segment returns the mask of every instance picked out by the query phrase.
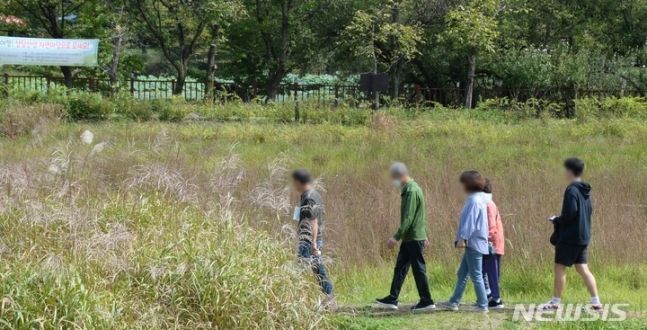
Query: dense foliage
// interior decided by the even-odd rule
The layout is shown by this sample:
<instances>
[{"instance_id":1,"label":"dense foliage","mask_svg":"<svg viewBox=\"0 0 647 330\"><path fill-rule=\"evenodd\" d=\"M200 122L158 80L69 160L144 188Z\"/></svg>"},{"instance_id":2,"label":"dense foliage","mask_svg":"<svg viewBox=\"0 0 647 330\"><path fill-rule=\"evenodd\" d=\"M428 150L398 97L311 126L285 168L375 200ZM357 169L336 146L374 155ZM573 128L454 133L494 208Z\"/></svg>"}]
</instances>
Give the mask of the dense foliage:
<instances>
[{"instance_id":1,"label":"dense foliage","mask_svg":"<svg viewBox=\"0 0 647 330\"><path fill-rule=\"evenodd\" d=\"M0 4L0 13L25 20L25 24L0 25L0 34L62 38L97 37L101 39L100 67L92 69L60 68L67 81L74 75L106 76L114 79L130 77L133 72L156 75L173 75L177 80L175 94L188 77L203 80L214 75L246 86L253 85L264 89L266 97L275 98L279 83L295 81L294 76L331 75L343 78L376 69L391 75L391 96L397 96L400 87L413 84L429 87L494 87L508 89L517 94L546 89L574 91L578 88L607 89L632 89L644 95L647 90L647 3L643 0L612 1L608 0L578 1L546 0L439 0L427 1L405 0L258 0L178 1L138 0L97 1L9 0ZM45 74L58 68L4 68Z\"/></svg>"},{"instance_id":2,"label":"dense foliage","mask_svg":"<svg viewBox=\"0 0 647 330\"><path fill-rule=\"evenodd\" d=\"M231 101L216 104L209 102L190 102L181 97L146 101L133 98L129 93L121 92L110 98L94 93L76 91L70 92L60 87L47 93L19 90L12 90L12 97L0 101L0 135L15 137L23 133L28 133L43 121L56 118L68 121L99 121L104 120L121 121L125 120L146 121L194 122L201 121L240 122L304 123L315 124L330 123L348 126L363 126L375 124L374 118L383 118L382 113L395 118L409 119L422 118L429 114L460 112L458 108L446 107L435 103L416 108L404 107L395 103L376 113L368 102L360 102L350 99L335 106L332 100L329 105L315 101L305 102L265 104L259 100L253 102ZM497 118L503 121L517 121L527 119L563 118L565 109L563 103L542 99L531 98L525 101L506 98L493 98L481 102L469 115L475 118ZM575 100L576 118L581 121L605 118L630 118L647 120L647 99L639 97L601 98L586 97Z\"/></svg>"}]
</instances>

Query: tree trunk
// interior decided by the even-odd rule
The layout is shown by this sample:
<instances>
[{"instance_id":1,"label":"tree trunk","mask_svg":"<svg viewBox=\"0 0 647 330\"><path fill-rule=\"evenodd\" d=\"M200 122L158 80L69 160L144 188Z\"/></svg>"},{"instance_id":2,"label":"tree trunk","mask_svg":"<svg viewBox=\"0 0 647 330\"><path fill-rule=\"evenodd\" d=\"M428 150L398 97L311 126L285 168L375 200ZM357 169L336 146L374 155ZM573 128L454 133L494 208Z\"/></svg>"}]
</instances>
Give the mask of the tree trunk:
<instances>
[{"instance_id":1,"label":"tree trunk","mask_svg":"<svg viewBox=\"0 0 647 330\"><path fill-rule=\"evenodd\" d=\"M373 71L374 77L376 77L378 73L378 63L376 50L376 46L375 39L376 41L375 32L375 22L372 23L371 32L372 51L373 67ZM373 109L375 111L379 110L380 106L380 100L379 91L372 91L373 97L374 98Z\"/></svg>"},{"instance_id":2,"label":"tree trunk","mask_svg":"<svg viewBox=\"0 0 647 330\"><path fill-rule=\"evenodd\" d=\"M574 118L576 115L576 106L575 101L577 98L577 87L575 83L571 82L564 88L565 100L565 113L567 118Z\"/></svg>"},{"instance_id":3,"label":"tree trunk","mask_svg":"<svg viewBox=\"0 0 647 330\"><path fill-rule=\"evenodd\" d=\"M107 74L110 80L110 84L111 88L115 88L115 84L117 83L118 67L122 48L123 40L123 30L120 25L116 25L115 31L116 35L113 40L113 46L112 57L110 62L110 66L107 71Z\"/></svg>"},{"instance_id":4,"label":"tree trunk","mask_svg":"<svg viewBox=\"0 0 647 330\"><path fill-rule=\"evenodd\" d=\"M267 103L275 100L278 93L281 82L285 75L287 71L283 68L279 67L270 75L266 82L266 97L265 102Z\"/></svg>"},{"instance_id":5,"label":"tree trunk","mask_svg":"<svg viewBox=\"0 0 647 330\"><path fill-rule=\"evenodd\" d=\"M390 78L392 86L391 97L391 98L395 100L399 97L400 80L402 75L403 67L403 60L399 60L391 67L390 72Z\"/></svg>"},{"instance_id":6,"label":"tree trunk","mask_svg":"<svg viewBox=\"0 0 647 330\"><path fill-rule=\"evenodd\" d=\"M397 59L393 64L390 69L390 78L392 86L391 99L395 100L399 97L400 77L402 69L403 63L402 59ZM392 8L391 17L391 22L395 24L399 22L400 12L398 3L396 2ZM396 49L396 39L392 36L390 39L390 45L392 49Z\"/></svg>"},{"instance_id":7,"label":"tree trunk","mask_svg":"<svg viewBox=\"0 0 647 330\"><path fill-rule=\"evenodd\" d=\"M474 80L475 80L476 58L476 54L471 54L468 59L469 63L467 78L467 84L465 92L465 108L470 109L472 108L473 102Z\"/></svg>"},{"instance_id":8,"label":"tree trunk","mask_svg":"<svg viewBox=\"0 0 647 330\"><path fill-rule=\"evenodd\" d=\"M184 87L186 79L187 71L187 65L181 62L177 71L176 79L174 87L172 91L173 96L174 95L181 95L183 92Z\"/></svg>"},{"instance_id":9,"label":"tree trunk","mask_svg":"<svg viewBox=\"0 0 647 330\"><path fill-rule=\"evenodd\" d=\"M214 81L215 77L214 75L216 68L217 41L219 36L220 26L218 25L213 25L211 30L212 38L212 43L209 49L207 59L207 82L206 91L205 95L207 99L213 101L214 93Z\"/></svg>"},{"instance_id":10,"label":"tree trunk","mask_svg":"<svg viewBox=\"0 0 647 330\"><path fill-rule=\"evenodd\" d=\"M271 42L267 43L266 47L270 45L269 52L270 54L274 54L273 56L277 62L275 70L271 73L266 82L266 94L267 92L266 102L275 100L282 80L288 72L286 64L287 63L289 50L290 12L293 8L293 0L281 1L281 18L280 37L278 55L271 48Z\"/></svg>"},{"instance_id":11,"label":"tree trunk","mask_svg":"<svg viewBox=\"0 0 647 330\"><path fill-rule=\"evenodd\" d=\"M61 66L60 68L64 78L64 83L65 85L68 89L73 88L73 77L72 68L67 66Z\"/></svg>"}]
</instances>

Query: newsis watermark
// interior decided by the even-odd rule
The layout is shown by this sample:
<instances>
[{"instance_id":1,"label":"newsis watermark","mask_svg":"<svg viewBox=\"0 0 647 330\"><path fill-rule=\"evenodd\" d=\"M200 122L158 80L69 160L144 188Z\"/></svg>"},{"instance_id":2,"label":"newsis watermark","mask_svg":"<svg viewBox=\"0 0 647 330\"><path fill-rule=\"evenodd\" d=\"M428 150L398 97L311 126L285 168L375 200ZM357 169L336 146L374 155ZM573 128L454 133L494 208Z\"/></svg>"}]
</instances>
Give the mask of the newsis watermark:
<instances>
[{"instance_id":1,"label":"newsis watermark","mask_svg":"<svg viewBox=\"0 0 647 330\"><path fill-rule=\"evenodd\" d=\"M565 304L561 305L556 309L544 309L542 304L516 304L514 308L513 321L541 322L568 321L576 321L583 322L605 321L614 322L623 321L627 319L627 312L629 308L629 304L605 304L599 309L593 309L591 304Z\"/></svg>"}]
</instances>

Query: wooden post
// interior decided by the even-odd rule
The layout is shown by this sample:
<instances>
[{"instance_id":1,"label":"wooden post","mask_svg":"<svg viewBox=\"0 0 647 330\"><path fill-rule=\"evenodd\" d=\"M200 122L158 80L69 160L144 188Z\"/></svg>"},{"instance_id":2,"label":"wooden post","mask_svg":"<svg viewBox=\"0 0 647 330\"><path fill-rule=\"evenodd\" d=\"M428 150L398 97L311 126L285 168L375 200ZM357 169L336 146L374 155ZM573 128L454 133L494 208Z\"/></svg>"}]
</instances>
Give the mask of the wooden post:
<instances>
[{"instance_id":1,"label":"wooden post","mask_svg":"<svg viewBox=\"0 0 647 330\"><path fill-rule=\"evenodd\" d=\"M134 98L135 90L135 82L133 77L131 77L130 82L130 90L131 96L133 96Z\"/></svg>"}]
</instances>

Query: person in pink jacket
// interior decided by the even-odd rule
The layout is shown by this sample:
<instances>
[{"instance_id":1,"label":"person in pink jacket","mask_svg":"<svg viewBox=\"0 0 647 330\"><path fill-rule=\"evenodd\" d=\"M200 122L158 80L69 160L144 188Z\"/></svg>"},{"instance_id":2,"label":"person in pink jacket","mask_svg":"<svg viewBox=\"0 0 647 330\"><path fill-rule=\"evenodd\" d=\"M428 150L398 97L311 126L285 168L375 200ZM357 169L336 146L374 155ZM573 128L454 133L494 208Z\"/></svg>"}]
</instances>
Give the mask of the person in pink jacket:
<instances>
[{"instance_id":1,"label":"person in pink jacket","mask_svg":"<svg viewBox=\"0 0 647 330\"><path fill-rule=\"evenodd\" d=\"M490 254L483 257L483 276L490 292L489 303L489 308L503 308L504 304L500 296L499 286L500 270L500 264L501 258L504 254L505 242L503 225L499 211L497 206L492 199L487 205L488 231L488 240L490 247ZM484 190L485 193L492 194L492 186L490 180L486 178L486 184Z\"/></svg>"}]
</instances>

